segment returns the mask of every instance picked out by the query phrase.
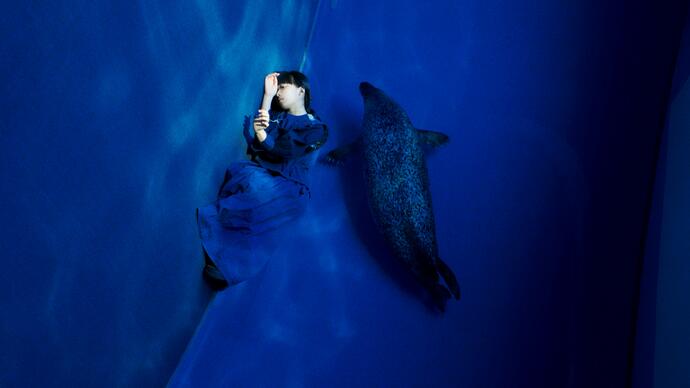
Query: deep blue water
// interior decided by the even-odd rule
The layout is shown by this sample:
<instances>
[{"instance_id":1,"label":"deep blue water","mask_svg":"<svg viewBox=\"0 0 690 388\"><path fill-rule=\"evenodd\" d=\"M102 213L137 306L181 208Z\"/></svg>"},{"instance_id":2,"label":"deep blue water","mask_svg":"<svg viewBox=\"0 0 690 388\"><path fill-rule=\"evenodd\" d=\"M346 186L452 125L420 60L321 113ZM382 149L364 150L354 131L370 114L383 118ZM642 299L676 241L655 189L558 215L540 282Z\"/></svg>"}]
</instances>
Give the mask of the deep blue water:
<instances>
[{"instance_id":1,"label":"deep blue water","mask_svg":"<svg viewBox=\"0 0 690 388\"><path fill-rule=\"evenodd\" d=\"M0 148L1 248L4 271L0 274L0 387L278 386L609 387L673 387L688 384L688 344L687 265L688 99L687 77L690 72L687 3L679 0L658 4L618 1L568 4L545 1L390 2L317 0L301 2L84 2L7 5L0 18L1 133ZM392 259L374 228L366 204L358 160L337 169L318 164L312 171L313 199L308 212L279 238L266 269L256 278L214 295L201 280L203 259L193 211L213 200L227 164L245 157L241 128L243 116L258 107L265 73L297 69L310 76L314 108L331 129L326 151L357 137L364 109L356 86L368 80L398 101L417 127L447 133L451 141L427 157L441 258L455 270L464 298L450 302L444 315L433 313L412 277Z\"/></svg>"}]
</instances>

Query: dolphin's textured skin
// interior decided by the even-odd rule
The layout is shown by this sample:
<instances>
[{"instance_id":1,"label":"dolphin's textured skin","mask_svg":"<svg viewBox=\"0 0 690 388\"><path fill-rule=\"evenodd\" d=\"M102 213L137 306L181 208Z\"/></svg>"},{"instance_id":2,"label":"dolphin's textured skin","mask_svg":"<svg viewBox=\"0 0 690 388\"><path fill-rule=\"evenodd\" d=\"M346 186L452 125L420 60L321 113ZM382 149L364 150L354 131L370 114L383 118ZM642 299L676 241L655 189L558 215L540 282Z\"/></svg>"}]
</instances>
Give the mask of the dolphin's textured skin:
<instances>
[{"instance_id":1,"label":"dolphin's textured skin","mask_svg":"<svg viewBox=\"0 0 690 388\"><path fill-rule=\"evenodd\" d=\"M367 82L362 82L359 87L364 103L363 132L359 140L329 152L324 158L325 162L339 163L352 151L358 150L363 153L369 206L375 223L384 236L396 257L404 262L431 293L438 307L444 311L446 300L452 295L459 300L460 292L454 272L439 258L427 169L422 144L436 146L447 142L448 137L442 133L415 129L406 113L398 104L379 89ZM443 278L448 288L439 283L439 273Z\"/></svg>"}]
</instances>

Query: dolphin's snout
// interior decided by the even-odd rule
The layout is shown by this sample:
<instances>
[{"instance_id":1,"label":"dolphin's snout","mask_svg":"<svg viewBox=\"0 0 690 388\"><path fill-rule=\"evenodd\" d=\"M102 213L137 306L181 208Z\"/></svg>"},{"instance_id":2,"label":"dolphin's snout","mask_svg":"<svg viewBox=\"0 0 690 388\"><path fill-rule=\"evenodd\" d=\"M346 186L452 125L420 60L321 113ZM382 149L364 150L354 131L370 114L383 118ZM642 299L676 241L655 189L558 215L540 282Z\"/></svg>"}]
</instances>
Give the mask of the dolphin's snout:
<instances>
[{"instance_id":1,"label":"dolphin's snout","mask_svg":"<svg viewBox=\"0 0 690 388\"><path fill-rule=\"evenodd\" d=\"M374 89L374 86L369 83L365 81L363 82L361 82L359 86L360 93L363 95Z\"/></svg>"}]
</instances>

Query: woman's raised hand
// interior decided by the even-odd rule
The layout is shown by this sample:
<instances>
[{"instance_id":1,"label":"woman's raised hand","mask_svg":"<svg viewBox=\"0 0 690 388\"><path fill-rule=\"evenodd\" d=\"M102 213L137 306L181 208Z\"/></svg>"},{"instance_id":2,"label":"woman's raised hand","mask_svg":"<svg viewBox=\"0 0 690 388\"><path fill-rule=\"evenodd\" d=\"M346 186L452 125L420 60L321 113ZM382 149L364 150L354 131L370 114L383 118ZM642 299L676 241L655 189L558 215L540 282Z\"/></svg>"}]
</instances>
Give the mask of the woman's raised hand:
<instances>
[{"instance_id":1,"label":"woman's raised hand","mask_svg":"<svg viewBox=\"0 0 690 388\"><path fill-rule=\"evenodd\" d=\"M271 97L275 96L277 94L278 86L278 80L277 78L279 74L278 72L274 72L274 73L267 74L265 78L264 91L265 95L267 95Z\"/></svg>"},{"instance_id":2,"label":"woman's raised hand","mask_svg":"<svg viewBox=\"0 0 690 388\"><path fill-rule=\"evenodd\" d=\"M254 131L257 133L265 130L269 125L269 114L267 110L263 109L259 109L258 113L255 117L253 124L254 127Z\"/></svg>"}]
</instances>

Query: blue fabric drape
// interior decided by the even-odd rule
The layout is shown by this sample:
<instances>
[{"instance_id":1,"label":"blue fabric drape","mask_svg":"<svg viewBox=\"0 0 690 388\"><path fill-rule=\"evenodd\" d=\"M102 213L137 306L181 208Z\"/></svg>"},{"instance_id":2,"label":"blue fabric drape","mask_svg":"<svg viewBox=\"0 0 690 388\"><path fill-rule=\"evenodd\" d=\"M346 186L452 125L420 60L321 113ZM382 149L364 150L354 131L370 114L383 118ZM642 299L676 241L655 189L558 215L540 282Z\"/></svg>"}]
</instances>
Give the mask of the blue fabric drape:
<instances>
[{"instance_id":1,"label":"blue fabric drape","mask_svg":"<svg viewBox=\"0 0 690 388\"><path fill-rule=\"evenodd\" d=\"M238 283L255 275L265 264L274 246L269 246L274 239L268 238L268 234L298 216L304 209L309 199L306 186L286 178L251 161L241 161L232 164L226 171L224 179L215 202L197 210L197 220L199 233L204 249L230 284Z\"/></svg>"},{"instance_id":2,"label":"blue fabric drape","mask_svg":"<svg viewBox=\"0 0 690 388\"><path fill-rule=\"evenodd\" d=\"M244 135L248 145L248 153L253 159L236 162L228 167L214 203L197 209L197 223L204 250L230 284L235 284L256 275L266 263L277 239L270 238L269 234L301 214L311 195L306 182L309 169L313 164L318 152L310 149L314 144L325 140L325 125L310 115L290 115L284 112L273 115L278 119L272 121L267 131L267 144L257 144L251 125L254 115L245 116Z\"/></svg>"}]
</instances>

